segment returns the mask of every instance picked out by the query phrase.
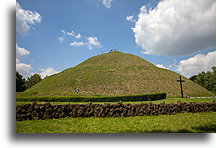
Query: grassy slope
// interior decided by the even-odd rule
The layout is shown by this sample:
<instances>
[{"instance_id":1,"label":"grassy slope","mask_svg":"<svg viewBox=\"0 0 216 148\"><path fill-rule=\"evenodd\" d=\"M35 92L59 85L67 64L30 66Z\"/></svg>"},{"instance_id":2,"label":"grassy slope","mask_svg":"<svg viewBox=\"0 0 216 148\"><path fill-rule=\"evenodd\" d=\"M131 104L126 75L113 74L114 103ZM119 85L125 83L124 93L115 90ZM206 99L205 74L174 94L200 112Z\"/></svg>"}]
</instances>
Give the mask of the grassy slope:
<instances>
[{"instance_id":1,"label":"grassy slope","mask_svg":"<svg viewBox=\"0 0 216 148\"><path fill-rule=\"evenodd\" d=\"M203 113L188 113L173 115L149 116L123 117L125 118L73 118L51 119L46 120L24 121L16 122L16 132L19 133L146 133L150 132L156 133L167 132L165 133L176 132L216 132L216 123L215 118L216 112L205 112Z\"/></svg>"},{"instance_id":2,"label":"grassy slope","mask_svg":"<svg viewBox=\"0 0 216 148\"><path fill-rule=\"evenodd\" d=\"M167 96L171 96L175 97L180 95L180 90L179 83L175 81L179 78L179 74L168 70L159 68L139 57L134 55L117 52L112 52L110 53L102 54L88 59L75 67L67 69L58 74L56 74L45 79L26 91L27 92L40 92L39 95L49 95L67 93L73 93L73 89L77 86L80 90L80 93L85 94L115 95L145 94L162 92L166 92ZM184 80L186 80L183 85L185 95L192 96L214 96L214 94L201 87L190 80L183 77Z\"/></svg>"},{"instance_id":3,"label":"grassy slope","mask_svg":"<svg viewBox=\"0 0 216 148\"><path fill-rule=\"evenodd\" d=\"M124 104L131 103L148 103L152 102L154 104L165 102L166 103L175 103L180 100L182 102L211 102L216 101L216 99L214 98L208 98L202 99L196 98L198 99L193 99L183 98L185 99L179 98L168 98L166 99L154 101L150 101L136 102L123 102ZM69 104L67 103L74 104L87 104L90 102L52 102L50 103L59 104ZM16 102L17 105L22 104L30 104L33 102ZM91 102L94 104L105 103L103 102ZM116 103L118 102L106 102L112 104ZM37 102L38 104L43 102Z\"/></svg>"}]
</instances>

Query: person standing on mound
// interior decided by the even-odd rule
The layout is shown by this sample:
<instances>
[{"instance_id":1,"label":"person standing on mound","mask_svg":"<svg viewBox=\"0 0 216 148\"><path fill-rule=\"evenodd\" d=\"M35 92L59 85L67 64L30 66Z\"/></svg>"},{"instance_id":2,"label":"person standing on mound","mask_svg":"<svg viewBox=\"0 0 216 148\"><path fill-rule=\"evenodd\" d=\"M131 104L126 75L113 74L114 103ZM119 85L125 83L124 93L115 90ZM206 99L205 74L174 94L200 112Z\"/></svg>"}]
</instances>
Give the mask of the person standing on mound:
<instances>
[{"instance_id":1,"label":"person standing on mound","mask_svg":"<svg viewBox=\"0 0 216 148\"><path fill-rule=\"evenodd\" d=\"M74 93L78 93L77 94L79 93L79 89L78 88L74 88Z\"/></svg>"}]
</instances>

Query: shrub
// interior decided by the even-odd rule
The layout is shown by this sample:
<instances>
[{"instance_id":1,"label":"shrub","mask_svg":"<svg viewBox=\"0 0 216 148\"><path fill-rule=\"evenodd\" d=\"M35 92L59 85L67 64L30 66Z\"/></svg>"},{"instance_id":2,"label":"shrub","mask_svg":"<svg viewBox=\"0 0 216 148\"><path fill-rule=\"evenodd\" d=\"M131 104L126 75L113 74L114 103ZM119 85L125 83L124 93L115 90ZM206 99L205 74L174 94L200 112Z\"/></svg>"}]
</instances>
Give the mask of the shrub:
<instances>
[{"instance_id":1,"label":"shrub","mask_svg":"<svg viewBox=\"0 0 216 148\"><path fill-rule=\"evenodd\" d=\"M148 94L134 95L116 96L37 96L21 97L17 97L16 100L19 101L35 101L42 102L40 101L51 102L90 102L88 101L95 102L116 102L123 101L127 102L131 101L151 101L165 99L166 97L166 93L158 93L154 94Z\"/></svg>"}]
</instances>

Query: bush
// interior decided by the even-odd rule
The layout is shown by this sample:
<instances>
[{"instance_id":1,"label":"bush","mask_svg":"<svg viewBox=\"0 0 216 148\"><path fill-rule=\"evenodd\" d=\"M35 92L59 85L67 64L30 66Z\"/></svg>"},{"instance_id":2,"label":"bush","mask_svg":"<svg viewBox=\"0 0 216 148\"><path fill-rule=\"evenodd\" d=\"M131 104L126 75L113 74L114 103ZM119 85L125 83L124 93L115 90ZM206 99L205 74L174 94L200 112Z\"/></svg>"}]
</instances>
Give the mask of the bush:
<instances>
[{"instance_id":1,"label":"bush","mask_svg":"<svg viewBox=\"0 0 216 148\"><path fill-rule=\"evenodd\" d=\"M130 102L137 101L151 101L165 99L166 97L166 93L159 93L155 94L150 94L134 95L116 96L36 96L22 97L18 97L17 96L16 101L35 101L42 102L40 101L51 102L87 102L91 101L92 102L117 102L122 101L127 102L132 101Z\"/></svg>"}]
</instances>

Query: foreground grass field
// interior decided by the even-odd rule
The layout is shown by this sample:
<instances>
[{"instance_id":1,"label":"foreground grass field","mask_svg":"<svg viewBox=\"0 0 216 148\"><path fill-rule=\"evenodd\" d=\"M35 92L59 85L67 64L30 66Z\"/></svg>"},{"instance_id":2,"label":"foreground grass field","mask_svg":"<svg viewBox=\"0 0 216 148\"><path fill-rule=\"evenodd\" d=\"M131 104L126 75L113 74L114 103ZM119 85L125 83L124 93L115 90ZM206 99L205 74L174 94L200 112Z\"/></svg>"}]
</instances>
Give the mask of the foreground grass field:
<instances>
[{"instance_id":1,"label":"foreground grass field","mask_svg":"<svg viewBox=\"0 0 216 148\"><path fill-rule=\"evenodd\" d=\"M150 101L136 102L123 102L124 104L131 103L149 103L151 102L155 104L164 102L167 103L175 103L180 100L182 102L209 102L216 101L216 98L207 98L203 99L199 98L193 99L185 98L181 99L183 98L168 98L166 99L154 101ZM67 103L76 104L87 104L90 102L52 102L50 103L57 104L69 104ZM24 104L30 104L33 102L18 102L20 101L16 102L17 105ZM104 102L93 102L91 103L96 104L102 103ZM106 102L112 104L114 103L118 103L116 102ZM36 102L39 103L43 103L41 102Z\"/></svg>"},{"instance_id":2,"label":"foreground grass field","mask_svg":"<svg viewBox=\"0 0 216 148\"><path fill-rule=\"evenodd\" d=\"M16 132L19 133L170 133L174 132L181 133L191 133L189 132L198 133L216 133L216 112L204 112L202 113L187 113L172 115L150 116L123 117L121 118L68 118L54 119L42 120L38 120L16 121Z\"/></svg>"}]
</instances>

